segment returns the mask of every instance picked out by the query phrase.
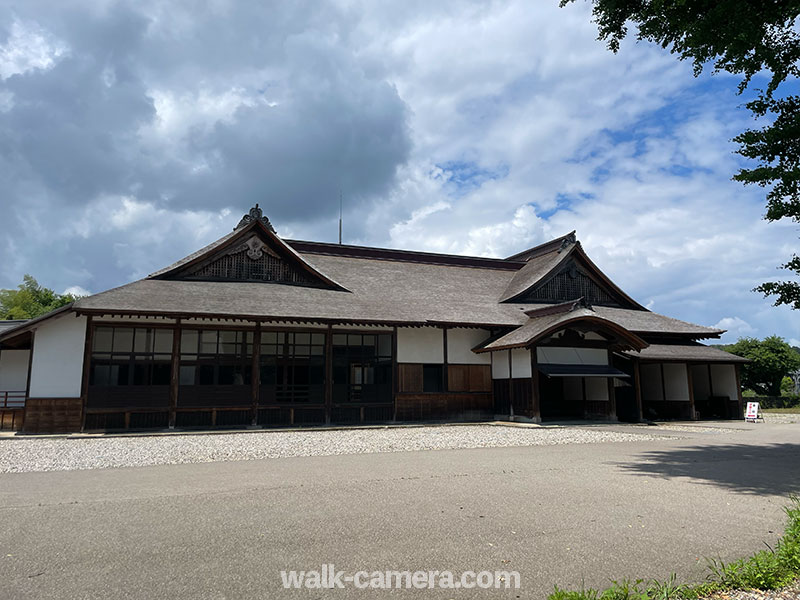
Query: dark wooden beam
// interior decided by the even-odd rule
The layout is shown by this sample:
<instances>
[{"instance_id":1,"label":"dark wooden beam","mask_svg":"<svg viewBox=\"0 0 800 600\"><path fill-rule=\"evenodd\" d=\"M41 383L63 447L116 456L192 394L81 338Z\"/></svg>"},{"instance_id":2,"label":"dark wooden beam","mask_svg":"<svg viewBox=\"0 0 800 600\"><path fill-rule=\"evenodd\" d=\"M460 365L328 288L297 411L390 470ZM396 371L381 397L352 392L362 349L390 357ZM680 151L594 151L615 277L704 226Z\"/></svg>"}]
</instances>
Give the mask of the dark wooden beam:
<instances>
[{"instance_id":1,"label":"dark wooden beam","mask_svg":"<svg viewBox=\"0 0 800 600\"><path fill-rule=\"evenodd\" d=\"M325 382L324 391L325 413L325 423L328 424L331 422L333 403L333 367L332 363L333 353L333 345L332 340L333 334L332 325L328 325L325 340Z\"/></svg>"},{"instance_id":2,"label":"dark wooden beam","mask_svg":"<svg viewBox=\"0 0 800 600\"><path fill-rule=\"evenodd\" d=\"M258 423L258 408L260 396L260 361L261 339L261 323L257 321L253 335L251 373L251 426L256 427Z\"/></svg>"},{"instance_id":3,"label":"dark wooden beam","mask_svg":"<svg viewBox=\"0 0 800 600\"><path fill-rule=\"evenodd\" d=\"M641 385L640 364L640 360L633 358L634 374L634 389L635 399L636 417L639 422L643 421L643 411L642 402Z\"/></svg>"},{"instance_id":4,"label":"dark wooden beam","mask_svg":"<svg viewBox=\"0 0 800 600\"><path fill-rule=\"evenodd\" d=\"M540 391L539 384L539 376L537 350L536 346L530 348L531 360L531 368L532 402L530 418L536 423L541 423Z\"/></svg>"},{"instance_id":5,"label":"dark wooden beam","mask_svg":"<svg viewBox=\"0 0 800 600\"><path fill-rule=\"evenodd\" d=\"M737 389L738 411L737 419L742 419L744 414L743 410L744 406L743 400L740 371L740 364L734 364L735 372L735 376Z\"/></svg>"},{"instance_id":6,"label":"dark wooden beam","mask_svg":"<svg viewBox=\"0 0 800 600\"><path fill-rule=\"evenodd\" d=\"M494 327L500 327L512 329L519 327L519 323L510 322L506 323L425 321L406 321L371 319L346 319L303 317L283 315L270 315L262 314L240 315L213 313L204 314L190 313L179 311L159 311L147 312L136 310L114 309L76 309L76 313L81 315L112 316L159 317L170 318L178 320L200 319L257 322L277 322L307 324L316 324L352 327L425 327L440 326L490 329ZM220 328L215 324L196 324L200 328ZM242 327L252 327L250 324Z\"/></svg>"},{"instance_id":7,"label":"dark wooden beam","mask_svg":"<svg viewBox=\"0 0 800 600\"><path fill-rule=\"evenodd\" d=\"M32 364L34 356L35 330L31 330L31 344L28 365L26 385L25 406L23 414L23 428L25 431L29 431L28 425L29 421L27 420L28 410L28 401L30 397L30 389L32 368Z\"/></svg>"},{"instance_id":8,"label":"dark wooden beam","mask_svg":"<svg viewBox=\"0 0 800 600\"><path fill-rule=\"evenodd\" d=\"M609 418L614 421L618 420L616 400L615 387L614 383L615 377L608 377L607 380L609 407ZM613 367L613 354L611 350L608 350L608 364Z\"/></svg>"},{"instance_id":9,"label":"dark wooden beam","mask_svg":"<svg viewBox=\"0 0 800 600\"><path fill-rule=\"evenodd\" d=\"M690 418L697 421L698 417L696 410L694 394L693 385L693 379L691 371L691 367L688 363L686 365L687 381L690 405Z\"/></svg>"},{"instance_id":10,"label":"dark wooden beam","mask_svg":"<svg viewBox=\"0 0 800 600\"><path fill-rule=\"evenodd\" d=\"M398 355L398 326L393 327L392 348L392 374L393 378L392 385L393 393L392 397L393 411L393 421L397 421L397 397L399 389L399 378Z\"/></svg>"},{"instance_id":11,"label":"dark wooden beam","mask_svg":"<svg viewBox=\"0 0 800 600\"><path fill-rule=\"evenodd\" d=\"M442 328L443 336L443 358L442 381L442 390L445 392L449 391L448 388L448 329L445 327Z\"/></svg>"},{"instance_id":12,"label":"dark wooden beam","mask_svg":"<svg viewBox=\"0 0 800 600\"><path fill-rule=\"evenodd\" d=\"M508 350L508 365L509 375L508 379L509 385L509 413L512 418L514 415L514 393L513 378L512 355L512 350Z\"/></svg>"},{"instance_id":13,"label":"dark wooden beam","mask_svg":"<svg viewBox=\"0 0 800 600\"><path fill-rule=\"evenodd\" d=\"M86 411L88 399L88 390L89 384L94 327L92 321L92 315L86 316L86 327L84 351L81 390L81 405L80 430L84 432L85 426Z\"/></svg>"},{"instance_id":14,"label":"dark wooden beam","mask_svg":"<svg viewBox=\"0 0 800 600\"><path fill-rule=\"evenodd\" d=\"M582 400L583 406L584 418L589 418L588 407L588 402L586 390L586 377L581 377L582 391Z\"/></svg>"},{"instance_id":15,"label":"dark wooden beam","mask_svg":"<svg viewBox=\"0 0 800 600\"><path fill-rule=\"evenodd\" d=\"M707 366L708 377L709 385L709 397L713 397L714 395L714 389L712 375L711 366L710 362Z\"/></svg>"},{"instance_id":16,"label":"dark wooden beam","mask_svg":"<svg viewBox=\"0 0 800 600\"><path fill-rule=\"evenodd\" d=\"M180 365L181 343L181 320L177 319L176 323L173 330L173 338L171 362L170 394L169 399L169 410L168 425L170 429L174 428L176 423L176 419L180 379Z\"/></svg>"}]
</instances>

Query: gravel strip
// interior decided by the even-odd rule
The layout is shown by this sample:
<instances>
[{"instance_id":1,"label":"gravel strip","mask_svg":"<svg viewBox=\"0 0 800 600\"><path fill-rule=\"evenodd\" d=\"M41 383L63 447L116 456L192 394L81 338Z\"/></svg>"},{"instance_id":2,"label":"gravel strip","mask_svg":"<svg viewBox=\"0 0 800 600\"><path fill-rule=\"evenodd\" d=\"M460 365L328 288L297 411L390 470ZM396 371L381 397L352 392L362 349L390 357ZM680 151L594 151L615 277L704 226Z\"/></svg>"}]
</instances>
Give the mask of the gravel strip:
<instances>
[{"instance_id":1,"label":"gravel strip","mask_svg":"<svg viewBox=\"0 0 800 600\"><path fill-rule=\"evenodd\" d=\"M719 427L707 427L690 425L664 424L642 426L637 425L631 426L640 429L645 429L652 432L663 431L685 432L694 433L721 434L724 433L735 433L740 431L736 429Z\"/></svg>"},{"instance_id":2,"label":"gravel strip","mask_svg":"<svg viewBox=\"0 0 800 600\"><path fill-rule=\"evenodd\" d=\"M580 428L528 428L479 425L321 431L282 431L212 435L186 435L81 439L13 438L0 440L0 473L112 468L309 456L469 448L574 444L674 439L674 436L660 436L642 433L626 433Z\"/></svg>"},{"instance_id":3,"label":"gravel strip","mask_svg":"<svg viewBox=\"0 0 800 600\"><path fill-rule=\"evenodd\" d=\"M783 424L800 423L800 414L782 413L762 413L764 418L764 423L776 423Z\"/></svg>"}]
</instances>

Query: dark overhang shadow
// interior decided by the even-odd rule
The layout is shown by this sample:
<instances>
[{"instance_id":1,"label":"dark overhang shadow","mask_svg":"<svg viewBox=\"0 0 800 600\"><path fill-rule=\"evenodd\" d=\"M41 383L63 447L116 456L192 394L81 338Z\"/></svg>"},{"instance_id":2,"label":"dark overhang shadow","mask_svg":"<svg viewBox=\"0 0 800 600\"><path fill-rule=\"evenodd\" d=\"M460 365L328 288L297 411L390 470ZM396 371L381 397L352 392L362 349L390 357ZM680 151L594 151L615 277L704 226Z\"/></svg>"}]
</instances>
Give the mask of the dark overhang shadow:
<instances>
[{"instance_id":1,"label":"dark overhang shadow","mask_svg":"<svg viewBox=\"0 0 800 600\"><path fill-rule=\"evenodd\" d=\"M702 446L665 450L656 450L643 453L632 462L616 463L621 469L633 474L667 479L686 478L698 483L716 486L744 493L764 495L773 494L777 495L800 494L800 444L781 443L759 446L734 444L715 446Z\"/></svg>"}]
</instances>

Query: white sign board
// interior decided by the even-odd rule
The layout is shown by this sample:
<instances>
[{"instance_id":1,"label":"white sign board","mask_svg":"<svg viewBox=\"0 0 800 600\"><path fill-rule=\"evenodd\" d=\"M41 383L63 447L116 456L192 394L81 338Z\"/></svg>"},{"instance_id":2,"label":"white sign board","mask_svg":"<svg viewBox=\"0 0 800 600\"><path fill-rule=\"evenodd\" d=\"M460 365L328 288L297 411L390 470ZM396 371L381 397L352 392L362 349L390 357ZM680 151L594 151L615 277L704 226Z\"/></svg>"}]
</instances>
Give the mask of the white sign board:
<instances>
[{"instance_id":1,"label":"white sign board","mask_svg":"<svg viewBox=\"0 0 800 600\"><path fill-rule=\"evenodd\" d=\"M759 402L748 402L747 405L745 419L746 422L751 421L755 422L758 418L759 414Z\"/></svg>"}]
</instances>

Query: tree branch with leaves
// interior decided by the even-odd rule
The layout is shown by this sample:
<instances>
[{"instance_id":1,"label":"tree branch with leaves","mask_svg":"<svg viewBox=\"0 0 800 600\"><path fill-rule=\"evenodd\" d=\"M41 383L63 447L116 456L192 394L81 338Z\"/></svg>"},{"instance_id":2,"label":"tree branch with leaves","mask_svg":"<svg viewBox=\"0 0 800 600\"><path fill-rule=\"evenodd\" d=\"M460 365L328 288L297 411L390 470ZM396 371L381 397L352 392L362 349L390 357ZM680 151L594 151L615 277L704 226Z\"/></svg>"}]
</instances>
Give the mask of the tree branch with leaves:
<instances>
[{"instance_id":1,"label":"tree branch with leaves","mask_svg":"<svg viewBox=\"0 0 800 600\"><path fill-rule=\"evenodd\" d=\"M59 294L48 288L39 285L35 278L26 274L23 279L23 283L15 289L0 289L0 319L28 319L40 316L77 300L78 296L70 294Z\"/></svg>"},{"instance_id":2,"label":"tree branch with leaves","mask_svg":"<svg viewBox=\"0 0 800 600\"><path fill-rule=\"evenodd\" d=\"M637 26L636 40L653 42L684 60L691 60L696 76L709 66L716 72L725 72L742 76L738 89L740 94L749 87L758 74L769 77L765 89L756 89L757 98L745 104L757 119L771 119L770 124L757 129L748 129L733 139L739 144L737 153L757 163L755 167L741 170L732 178L746 185L753 184L767 188L765 220L774 221L787 218L800 223L800 95L781 94L787 82L796 82L800 73L800 34L797 23L800 12L800 0L593 0L593 17L598 26L599 37L615 53L619 51L621 41L627 37L629 24ZM785 304L800 310L800 258L794 254L782 267L795 276L793 280L763 283L754 289L767 296L775 296L775 305ZM576 0L560 0L562 8Z\"/></svg>"}]
</instances>

